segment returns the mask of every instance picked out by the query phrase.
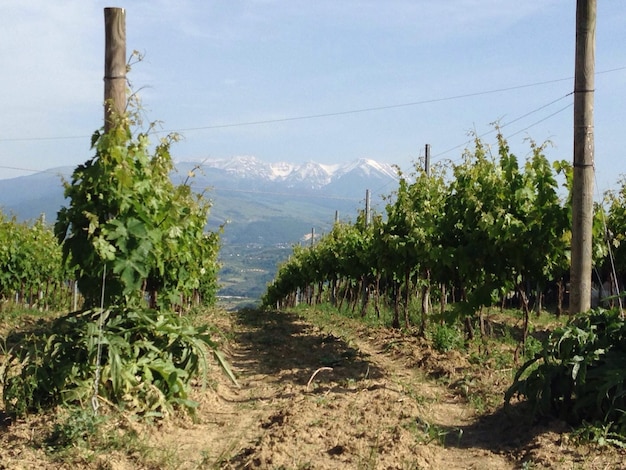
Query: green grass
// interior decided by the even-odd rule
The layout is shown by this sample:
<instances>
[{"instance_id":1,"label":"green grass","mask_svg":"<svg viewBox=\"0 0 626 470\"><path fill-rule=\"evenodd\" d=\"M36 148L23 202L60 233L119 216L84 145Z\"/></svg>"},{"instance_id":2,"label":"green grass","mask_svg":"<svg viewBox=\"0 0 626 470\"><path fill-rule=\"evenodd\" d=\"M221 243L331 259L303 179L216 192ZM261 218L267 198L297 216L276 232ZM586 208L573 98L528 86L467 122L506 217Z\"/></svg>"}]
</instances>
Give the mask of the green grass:
<instances>
[{"instance_id":1,"label":"green grass","mask_svg":"<svg viewBox=\"0 0 626 470\"><path fill-rule=\"evenodd\" d=\"M58 410L47 432L42 434L40 438L33 441L33 446L42 448L53 466L81 466L85 464L92 464L104 458L109 458L114 452L124 457L129 462L149 468L175 469L180 465L181 461L175 449L160 448L154 447L147 437L136 431L122 411L108 410L106 415L96 415L91 408L72 407ZM149 424L144 422L144 431Z\"/></svg>"}]
</instances>

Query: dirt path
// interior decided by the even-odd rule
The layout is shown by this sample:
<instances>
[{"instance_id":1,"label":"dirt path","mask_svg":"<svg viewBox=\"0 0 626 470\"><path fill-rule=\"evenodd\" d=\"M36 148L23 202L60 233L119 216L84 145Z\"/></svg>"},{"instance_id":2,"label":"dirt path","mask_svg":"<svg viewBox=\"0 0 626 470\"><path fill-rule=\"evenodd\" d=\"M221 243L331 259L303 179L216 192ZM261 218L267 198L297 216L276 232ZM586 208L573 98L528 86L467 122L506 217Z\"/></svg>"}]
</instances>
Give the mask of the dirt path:
<instances>
[{"instance_id":1,"label":"dirt path","mask_svg":"<svg viewBox=\"0 0 626 470\"><path fill-rule=\"evenodd\" d=\"M525 468L605 468L606 460L595 465L586 451L569 447L557 429L521 427L519 411L513 410L511 416L501 411L480 418L459 394L425 375L424 366L432 376L437 367L453 369L463 364L460 356L450 361L438 361L433 352L420 346L416 340L386 330L324 331L290 314L243 312L238 315L231 355L232 364L240 379L241 390L223 383L218 386L218 397L214 403L204 403L204 413L199 424L179 438L179 447L198 452L198 442L211 442L210 450L204 447L202 461L195 459L184 468L333 469L502 469Z\"/></svg>"},{"instance_id":2,"label":"dirt path","mask_svg":"<svg viewBox=\"0 0 626 470\"><path fill-rule=\"evenodd\" d=\"M33 422L26 421L9 426L0 441L4 449L0 459L0 469L82 468L118 470L141 469L474 469L625 469L626 453L617 449L574 445L564 432L568 428L557 421L538 426L529 423L522 405L504 412L499 404L489 406L479 414L464 390L473 386L466 357L457 352L438 354L418 339L388 330L367 328L358 323L340 319L322 329L290 313L243 311L221 318L223 330L230 335L226 350L242 387L233 387L215 367L210 389L195 388L192 398L200 402L196 420L180 417L150 425L128 422L144 443L133 451L113 450L82 460L51 465L43 449L33 448ZM484 374L499 391L510 379L510 371L484 370Z\"/></svg>"}]
</instances>

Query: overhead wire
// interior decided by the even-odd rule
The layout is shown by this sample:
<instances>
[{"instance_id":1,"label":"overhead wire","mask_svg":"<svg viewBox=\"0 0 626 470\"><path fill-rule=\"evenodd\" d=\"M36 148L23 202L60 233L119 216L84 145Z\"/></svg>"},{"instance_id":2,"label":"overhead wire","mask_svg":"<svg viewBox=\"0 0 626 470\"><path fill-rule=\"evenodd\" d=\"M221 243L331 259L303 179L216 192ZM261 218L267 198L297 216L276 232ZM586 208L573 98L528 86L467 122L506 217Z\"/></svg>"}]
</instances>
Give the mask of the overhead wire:
<instances>
[{"instance_id":1,"label":"overhead wire","mask_svg":"<svg viewBox=\"0 0 626 470\"><path fill-rule=\"evenodd\" d=\"M507 136L507 138L510 138L528 130L529 129L533 127L566 110L572 107L574 103L569 103L569 104L552 113L524 128L514 133Z\"/></svg>"},{"instance_id":2,"label":"overhead wire","mask_svg":"<svg viewBox=\"0 0 626 470\"><path fill-rule=\"evenodd\" d=\"M492 94L545 85L571 80L575 77L566 77L494 89L455 95L444 97L420 100L396 104L377 106L324 113L296 116L273 119L210 125L186 128L181 128L166 130L159 130L153 132L157 133L161 133L184 132L256 125L322 118L370 112L414 106L461 99ZM0 142L13 142L59 140L67 140L89 138L91 134L85 135L56 136L42 137L10 137L0 138ZM622 66L597 72L594 74L599 75L626 70L626 66Z\"/></svg>"},{"instance_id":3,"label":"overhead wire","mask_svg":"<svg viewBox=\"0 0 626 470\"><path fill-rule=\"evenodd\" d=\"M308 115L253 121L212 125L172 130L157 131L160 133L173 132L183 132L227 128L266 124L331 117L385 110L429 104L473 97L503 92L543 85L550 84L573 79L573 77L564 78L502 88L438 98L428 99L404 103L372 107L354 109L350 110Z\"/></svg>"},{"instance_id":4,"label":"overhead wire","mask_svg":"<svg viewBox=\"0 0 626 470\"><path fill-rule=\"evenodd\" d=\"M287 117L283 118L228 123L185 128L178 128L166 130L155 130L154 133L161 133L186 132L257 125L331 117L409 107L481 96L552 84L574 79L572 77L559 78L512 86L435 98L407 102L403 103L369 107L323 113ZM86 135L57 136L43 137L10 137L0 138L0 142L13 142L80 139L92 136ZM597 75L626 69L626 66L604 71L596 72Z\"/></svg>"},{"instance_id":5,"label":"overhead wire","mask_svg":"<svg viewBox=\"0 0 626 470\"><path fill-rule=\"evenodd\" d=\"M216 125L203 126L191 128L184 128L172 130L155 131L155 133L174 132L183 132L255 125L338 116L399 108L460 99L497 93L532 87L556 83L573 79L573 77L567 77L483 91L397 104L326 113L290 117L277 119L253 121ZM49 140L61 140L85 138L90 136L76 136L31 137L27 138L0 138L0 142L42 141ZM529 116L540 111L573 94L571 92L564 95L499 126L499 128L504 128ZM507 138L515 136L560 113L571 107L571 103L566 106L512 134L508 135ZM0 165L0 168L19 171L52 173L63 177L59 172L51 170L39 170L10 166ZM471 143L473 138L432 156L433 159L447 154ZM597 75L626 70L626 66L596 72ZM477 136L481 138L496 131L496 128Z\"/></svg>"},{"instance_id":6,"label":"overhead wire","mask_svg":"<svg viewBox=\"0 0 626 470\"><path fill-rule=\"evenodd\" d=\"M574 94L570 92L521 115L499 126L500 129L507 127L552 105ZM258 194L288 195L293 196L293 193L281 193L251 190L231 189L212 187L211 189L216 192L236 192ZM524 128L506 137L509 138L519 134L571 107L572 102L565 106L545 117L532 123ZM8 169L38 173L51 173L62 177L66 176L57 171L49 170L38 170L0 165L1 169ZM474 140L468 140L464 142L444 151L434 155L433 159L470 144ZM346 198L331 196L315 196L322 198L330 199L349 200L355 201L358 199L352 198ZM391 180L372 192L381 195L382 191L391 184ZM477 136L482 138L497 131L492 129Z\"/></svg>"},{"instance_id":7,"label":"overhead wire","mask_svg":"<svg viewBox=\"0 0 626 470\"><path fill-rule=\"evenodd\" d=\"M575 79L571 76L562 78L548 80L482 91L437 98L428 99L396 104L354 109L350 110L308 115L253 121L211 125L188 128L158 131L157 133L182 132L227 128L266 124L331 117L385 110L429 104L468 98L516 90L526 88L551 84ZM626 66L595 72L599 75L624 70L626 70Z\"/></svg>"},{"instance_id":8,"label":"overhead wire","mask_svg":"<svg viewBox=\"0 0 626 470\"><path fill-rule=\"evenodd\" d=\"M572 95L573 91L547 103L512 120L497 126L501 129L509 126L556 103ZM521 130L506 136L509 138L523 132L571 107L574 103L569 103L568 105L541 119L532 123ZM432 156L433 159L458 149L472 142L473 138ZM498 130L494 128L477 136L479 138L481 138L494 133Z\"/></svg>"},{"instance_id":9,"label":"overhead wire","mask_svg":"<svg viewBox=\"0 0 626 470\"><path fill-rule=\"evenodd\" d=\"M509 126L558 102L574 94L571 92L536 108L512 120L498 126L501 129ZM574 102L572 102L552 113L534 122L520 130L512 134L506 136L507 139L526 131L531 128L572 107ZM445 155L452 151L466 146L472 143L475 139L470 139L444 151L431 156L432 159ZM494 133L498 130L494 128L477 136L479 138L483 138L488 135ZM375 194L380 194L380 192L391 184L391 182L387 182L375 191ZM458 159L450 161L453 162L458 161ZM430 163L435 163L434 161Z\"/></svg>"},{"instance_id":10,"label":"overhead wire","mask_svg":"<svg viewBox=\"0 0 626 470\"><path fill-rule=\"evenodd\" d=\"M61 172L53 170L54 169L37 170L30 168L19 167L0 165L0 168L5 169L12 170L29 172L38 173L49 173L57 175L64 176Z\"/></svg>"}]
</instances>

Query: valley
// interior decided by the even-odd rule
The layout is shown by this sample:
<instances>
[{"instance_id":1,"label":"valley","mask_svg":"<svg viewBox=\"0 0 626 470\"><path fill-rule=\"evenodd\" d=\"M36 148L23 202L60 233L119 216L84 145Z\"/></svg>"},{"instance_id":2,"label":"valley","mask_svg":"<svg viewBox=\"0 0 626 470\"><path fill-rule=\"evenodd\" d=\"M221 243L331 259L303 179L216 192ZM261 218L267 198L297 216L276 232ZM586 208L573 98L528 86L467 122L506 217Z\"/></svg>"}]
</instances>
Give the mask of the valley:
<instances>
[{"instance_id":1,"label":"valley","mask_svg":"<svg viewBox=\"0 0 626 470\"><path fill-rule=\"evenodd\" d=\"M312 231L317 236L327 233L332 227L336 216L343 221L352 221L364 207L366 189L371 190L373 211L381 212L385 209L382 197L396 188L395 171L393 167L367 159L331 166L309 162L302 164L264 162L254 157L235 157L228 159L199 162L178 162L171 179L177 184L189 184L194 192L204 195L212 204L207 227L211 231L222 230L219 260L222 266L219 276L220 289L218 294L223 303L256 304L275 274L278 264L288 258L294 244L309 243ZM64 204L62 180L70 180L73 168L61 167L23 177L0 180L0 209L6 216L14 216L21 221L35 220L43 215L49 224L53 224L58 211Z\"/></svg>"}]
</instances>

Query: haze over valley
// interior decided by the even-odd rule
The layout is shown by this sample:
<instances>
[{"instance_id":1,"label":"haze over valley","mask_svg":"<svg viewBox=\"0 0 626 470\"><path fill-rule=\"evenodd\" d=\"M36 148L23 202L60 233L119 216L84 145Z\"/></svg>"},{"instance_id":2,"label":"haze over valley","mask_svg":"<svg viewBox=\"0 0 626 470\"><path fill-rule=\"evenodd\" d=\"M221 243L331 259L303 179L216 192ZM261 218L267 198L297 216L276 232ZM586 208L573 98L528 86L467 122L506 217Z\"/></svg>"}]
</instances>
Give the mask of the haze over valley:
<instances>
[{"instance_id":1,"label":"haze over valley","mask_svg":"<svg viewBox=\"0 0 626 470\"><path fill-rule=\"evenodd\" d=\"M317 236L329 231L333 224L337 213L340 220L353 220L364 207L366 190L372 192L372 209L382 212L385 208L380 196L389 194L396 189L396 170L390 165L363 158L343 165L325 165L311 161L303 164L265 162L253 156L239 156L227 159L178 162L171 179L177 184L188 182L195 192L203 193L212 203L208 224L208 230L217 230L223 225L220 259L223 265L220 274L220 296L243 298L255 301L262 295L268 282L272 281L278 263L288 257L294 244L310 243L312 232ZM55 223L57 211L64 205L62 180L70 180L73 168L61 167L27 176L0 180L0 208L6 215L15 215L18 220L33 220L43 215L49 224Z\"/></svg>"}]
</instances>

